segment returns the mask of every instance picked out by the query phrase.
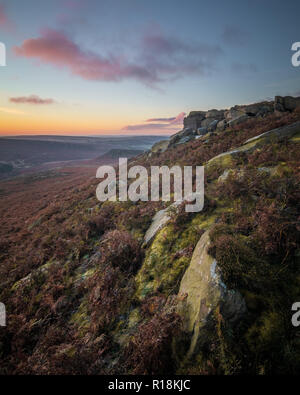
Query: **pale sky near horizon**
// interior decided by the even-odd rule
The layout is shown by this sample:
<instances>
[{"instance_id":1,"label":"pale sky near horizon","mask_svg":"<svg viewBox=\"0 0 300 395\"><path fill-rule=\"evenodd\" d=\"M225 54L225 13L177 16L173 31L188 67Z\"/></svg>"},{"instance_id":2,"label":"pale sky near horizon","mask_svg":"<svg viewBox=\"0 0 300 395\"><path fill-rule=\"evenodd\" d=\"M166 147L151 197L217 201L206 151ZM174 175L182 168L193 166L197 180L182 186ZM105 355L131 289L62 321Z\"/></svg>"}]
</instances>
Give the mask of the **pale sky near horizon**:
<instances>
[{"instance_id":1,"label":"pale sky near horizon","mask_svg":"<svg viewBox=\"0 0 300 395\"><path fill-rule=\"evenodd\" d=\"M181 128L183 116L193 110L205 110L213 108L228 108L236 104L244 104L272 98L276 95L300 95L300 68L291 66L292 43L300 40L299 22L300 2L293 0L280 1L276 0L207 1L201 0L67 0L37 1L0 0L0 41L7 46L7 67L0 67L0 135L21 134L171 134Z\"/></svg>"}]
</instances>

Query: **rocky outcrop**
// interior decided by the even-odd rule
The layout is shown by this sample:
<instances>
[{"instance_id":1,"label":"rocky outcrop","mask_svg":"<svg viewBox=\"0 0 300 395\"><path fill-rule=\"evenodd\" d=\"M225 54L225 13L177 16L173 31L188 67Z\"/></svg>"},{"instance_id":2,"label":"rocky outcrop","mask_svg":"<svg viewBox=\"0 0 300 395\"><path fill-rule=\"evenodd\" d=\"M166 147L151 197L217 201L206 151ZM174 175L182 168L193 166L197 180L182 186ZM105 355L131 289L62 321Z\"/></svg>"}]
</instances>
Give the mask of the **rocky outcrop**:
<instances>
[{"instance_id":1,"label":"rocky outcrop","mask_svg":"<svg viewBox=\"0 0 300 395\"><path fill-rule=\"evenodd\" d=\"M196 130L201 127L201 122L205 119L206 115L206 112L204 111L194 111L190 113L189 116L184 119L184 128L190 128Z\"/></svg>"},{"instance_id":2,"label":"rocky outcrop","mask_svg":"<svg viewBox=\"0 0 300 395\"><path fill-rule=\"evenodd\" d=\"M299 121L289 125L288 125L278 128L271 130L260 135L259 135L247 140L244 144L246 145L252 143L259 145L271 142L279 142L287 138L287 139L292 138L292 137L300 132L300 121Z\"/></svg>"},{"instance_id":3,"label":"rocky outcrop","mask_svg":"<svg viewBox=\"0 0 300 395\"><path fill-rule=\"evenodd\" d=\"M274 101L269 102L265 101L264 102L256 103L248 105L237 105L232 107L228 110L218 110L214 109L207 111L194 111L189 114L184 120L184 129L188 128L196 131L200 129L206 128L210 131L212 131L208 129L216 129L224 130L225 127L229 126L233 126L244 121L249 117L261 116L265 116L266 114L274 112Z\"/></svg>"},{"instance_id":4,"label":"rocky outcrop","mask_svg":"<svg viewBox=\"0 0 300 395\"><path fill-rule=\"evenodd\" d=\"M168 147L171 147L177 145L183 144L192 140L194 140L197 134L197 130L191 129L192 128L187 128L171 136Z\"/></svg>"},{"instance_id":5,"label":"rocky outcrop","mask_svg":"<svg viewBox=\"0 0 300 395\"><path fill-rule=\"evenodd\" d=\"M205 116L206 118L210 118L216 120L220 120L224 119L224 110L219 110L214 109L207 111Z\"/></svg>"},{"instance_id":6,"label":"rocky outcrop","mask_svg":"<svg viewBox=\"0 0 300 395\"><path fill-rule=\"evenodd\" d=\"M233 120L240 117L244 115L248 115L249 117L266 115L268 113L272 113L274 110L274 102L272 101L269 102L265 101L264 102L256 103L248 105L237 105L233 107L225 113L225 118L228 120Z\"/></svg>"},{"instance_id":7,"label":"rocky outcrop","mask_svg":"<svg viewBox=\"0 0 300 395\"><path fill-rule=\"evenodd\" d=\"M300 132L300 122L296 122L296 123L271 130L253 138L247 140L242 146L238 148L221 154L209 160L206 166L206 169L210 169L214 167L218 167L224 170L233 167L233 160L241 154L254 151L254 150L263 146L271 142L279 142L285 139L290 139L299 134Z\"/></svg>"},{"instance_id":8,"label":"rocky outcrop","mask_svg":"<svg viewBox=\"0 0 300 395\"><path fill-rule=\"evenodd\" d=\"M223 282L217 263L208 253L208 248L210 244L209 231L208 229L200 239L194 251L191 262L184 275L181 281L179 295L180 302L178 310L183 319L184 330L191 335L191 341L187 356L191 357L196 350L198 345L210 340L208 330L213 319L214 312L219 308L222 315L228 324L232 325L246 312L246 305L244 300L239 292L233 290L229 290Z\"/></svg>"},{"instance_id":9,"label":"rocky outcrop","mask_svg":"<svg viewBox=\"0 0 300 395\"><path fill-rule=\"evenodd\" d=\"M296 109L298 107L300 107L300 97L294 97L288 96L284 97L280 96L276 96L275 98L274 105L274 110L277 111L283 112L286 111L292 111Z\"/></svg>"},{"instance_id":10,"label":"rocky outcrop","mask_svg":"<svg viewBox=\"0 0 300 395\"><path fill-rule=\"evenodd\" d=\"M250 116L246 114L241 114L243 115L239 115L238 117L231 120L227 123L228 128L229 127L233 127L238 125L248 120L249 118L250 120Z\"/></svg>"},{"instance_id":11,"label":"rocky outcrop","mask_svg":"<svg viewBox=\"0 0 300 395\"><path fill-rule=\"evenodd\" d=\"M151 149L151 153L163 153L169 148L192 141L197 138L211 132L220 132L225 130L226 128L235 127L254 117L263 117L276 111L284 112L289 111L293 111L298 107L300 107L300 97L296 97L286 96L287 97L276 96L274 101L267 101L246 105L237 105L232 107L228 110L218 110L214 109L207 111L192 111L184 120L184 129L171 136L170 140L161 141L155 144Z\"/></svg>"}]
</instances>

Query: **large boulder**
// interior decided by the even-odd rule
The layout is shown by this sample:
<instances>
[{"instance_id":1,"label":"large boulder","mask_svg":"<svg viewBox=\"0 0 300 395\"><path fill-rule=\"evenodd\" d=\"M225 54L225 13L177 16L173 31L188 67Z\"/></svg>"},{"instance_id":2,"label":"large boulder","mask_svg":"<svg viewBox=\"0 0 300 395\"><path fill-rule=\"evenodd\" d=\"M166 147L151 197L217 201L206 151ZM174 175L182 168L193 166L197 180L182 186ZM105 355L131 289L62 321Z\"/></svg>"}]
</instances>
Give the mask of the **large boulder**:
<instances>
[{"instance_id":1,"label":"large boulder","mask_svg":"<svg viewBox=\"0 0 300 395\"><path fill-rule=\"evenodd\" d=\"M245 113L239 109L235 107L238 107L236 106L225 112L225 117L226 121L230 121L239 117L245 115Z\"/></svg>"},{"instance_id":2,"label":"large boulder","mask_svg":"<svg viewBox=\"0 0 300 395\"><path fill-rule=\"evenodd\" d=\"M214 109L207 111L205 117L208 118L212 118L216 120L220 120L224 119L224 110L219 110Z\"/></svg>"},{"instance_id":3,"label":"large boulder","mask_svg":"<svg viewBox=\"0 0 300 395\"><path fill-rule=\"evenodd\" d=\"M292 111L296 109L298 107L300 107L300 97L296 97L286 96L284 97L280 96L276 96L275 98L274 107L275 111Z\"/></svg>"},{"instance_id":4,"label":"large boulder","mask_svg":"<svg viewBox=\"0 0 300 395\"><path fill-rule=\"evenodd\" d=\"M187 357L191 357L196 350L198 345L202 345L209 340L209 329L212 325L214 317L214 312L219 309L223 317L229 325L233 325L246 312L246 304L240 293L234 290L229 290L223 282L221 274L216 260L208 254L208 249L210 244L209 231L208 229L200 239L194 251L190 264L185 273L181 281L179 293L179 301L178 312L182 316L183 320L184 331L190 335L191 339Z\"/></svg>"},{"instance_id":5,"label":"large boulder","mask_svg":"<svg viewBox=\"0 0 300 395\"><path fill-rule=\"evenodd\" d=\"M274 102L273 102L263 101L265 102L261 102L248 105L241 106L241 110L246 114L250 116L256 116L260 113L262 113L273 112L274 108Z\"/></svg>"},{"instance_id":6,"label":"large boulder","mask_svg":"<svg viewBox=\"0 0 300 395\"><path fill-rule=\"evenodd\" d=\"M197 130L195 129L196 130L189 128L185 128L185 129L171 136L170 140L169 141L168 147L171 147L176 145L183 144L190 141L195 139L195 137L197 134Z\"/></svg>"},{"instance_id":7,"label":"large boulder","mask_svg":"<svg viewBox=\"0 0 300 395\"><path fill-rule=\"evenodd\" d=\"M202 128L198 128L197 131L197 135L199 136L203 136L205 135L209 132L207 128L201 127Z\"/></svg>"},{"instance_id":8,"label":"large boulder","mask_svg":"<svg viewBox=\"0 0 300 395\"><path fill-rule=\"evenodd\" d=\"M246 114L243 114L236 118L231 120L228 122L228 126L231 127L237 126L246 121L251 118L250 117L250 116Z\"/></svg>"},{"instance_id":9,"label":"large boulder","mask_svg":"<svg viewBox=\"0 0 300 395\"><path fill-rule=\"evenodd\" d=\"M224 120L219 121L217 125L217 129L218 131L222 131L226 129L227 125L227 123L226 119L222 119Z\"/></svg>"},{"instance_id":10,"label":"large boulder","mask_svg":"<svg viewBox=\"0 0 300 395\"><path fill-rule=\"evenodd\" d=\"M208 118L207 118L201 122L201 127L203 128L207 128L211 126L216 120L217 122L219 121L214 118L210 118L212 117Z\"/></svg>"},{"instance_id":11,"label":"large boulder","mask_svg":"<svg viewBox=\"0 0 300 395\"><path fill-rule=\"evenodd\" d=\"M218 120L215 120L213 121L209 124L207 129L208 129L209 132L214 132L216 129L219 122Z\"/></svg>"},{"instance_id":12,"label":"large boulder","mask_svg":"<svg viewBox=\"0 0 300 395\"><path fill-rule=\"evenodd\" d=\"M243 115L254 116L261 116L265 115L274 111L274 102L263 101L265 102L261 102L247 105L237 105L233 107L229 110L225 112L225 119L228 121L234 120L234 119L238 118Z\"/></svg>"},{"instance_id":13,"label":"large boulder","mask_svg":"<svg viewBox=\"0 0 300 395\"><path fill-rule=\"evenodd\" d=\"M193 111L187 116L189 117L184 118L184 128L190 128L194 130L196 130L201 127L201 123L205 118L206 112L202 111Z\"/></svg>"}]
</instances>

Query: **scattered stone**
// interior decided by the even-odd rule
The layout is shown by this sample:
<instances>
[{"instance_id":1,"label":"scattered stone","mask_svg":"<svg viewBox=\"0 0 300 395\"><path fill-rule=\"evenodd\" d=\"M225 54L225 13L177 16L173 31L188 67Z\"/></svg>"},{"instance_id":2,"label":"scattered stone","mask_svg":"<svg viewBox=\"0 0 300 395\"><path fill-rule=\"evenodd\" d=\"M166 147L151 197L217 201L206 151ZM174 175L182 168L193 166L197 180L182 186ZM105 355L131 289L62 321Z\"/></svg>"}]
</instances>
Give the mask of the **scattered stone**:
<instances>
[{"instance_id":1,"label":"scattered stone","mask_svg":"<svg viewBox=\"0 0 300 395\"><path fill-rule=\"evenodd\" d=\"M208 129L209 132L212 132L216 130L218 122L220 121L217 120L212 121L210 124L209 124L207 129Z\"/></svg>"},{"instance_id":2,"label":"scattered stone","mask_svg":"<svg viewBox=\"0 0 300 395\"><path fill-rule=\"evenodd\" d=\"M170 215L169 217L168 209L164 209L157 212L153 218L152 223L146 233L144 237L144 243L145 245L149 245L152 241L159 230L163 228L166 223L170 220Z\"/></svg>"},{"instance_id":3,"label":"scattered stone","mask_svg":"<svg viewBox=\"0 0 300 395\"><path fill-rule=\"evenodd\" d=\"M224 119L220 121L219 121L217 125L217 130L222 131L226 129L227 125L227 121Z\"/></svg>"},{"instance_id":4,"label":"scattered stone","mask_svg":"<svg viewBox=\"0 0 300 395\"><path fill-rule=\"evenodd\" d=\"M203 136L207 134L208 132L207 128L202 127L197 129L197 133L199 136Z\"/></svg>"}]
</instances>

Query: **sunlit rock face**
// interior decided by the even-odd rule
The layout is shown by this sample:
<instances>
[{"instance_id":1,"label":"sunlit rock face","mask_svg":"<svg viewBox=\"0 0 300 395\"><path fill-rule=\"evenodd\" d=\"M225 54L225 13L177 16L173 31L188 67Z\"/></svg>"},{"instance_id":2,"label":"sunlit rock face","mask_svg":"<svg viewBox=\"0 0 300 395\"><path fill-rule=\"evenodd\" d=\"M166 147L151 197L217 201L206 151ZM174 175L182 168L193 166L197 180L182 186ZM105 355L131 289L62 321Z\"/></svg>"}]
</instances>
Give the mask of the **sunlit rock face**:
<instances>
[{"instance_id":1,"label":"sunlit rock face","mask_svg":"<svg viewBox=\"0 0 300 395\"><path fill-rule=\"evenodd\" d=\"M208 229L200 239L194 251L191 262L182 279L180 286L179 294L182 301L179 306L179 311L183 318L184 328L186 332L191 334L191 341L187 356L192 356L196 349L198 344L206 341L208 336L207 329L209 327L215 311L219 308L225 320L233 325L246 312L246 304L239 292L233 290L229 290L223 282L216 260L208 254L208 249L210 244L209 231Z\"/></svg>"}]
</instances>

